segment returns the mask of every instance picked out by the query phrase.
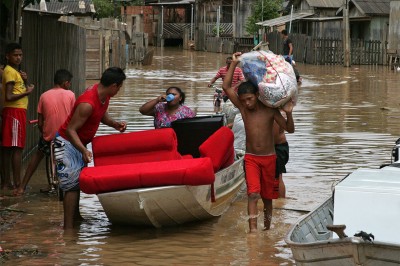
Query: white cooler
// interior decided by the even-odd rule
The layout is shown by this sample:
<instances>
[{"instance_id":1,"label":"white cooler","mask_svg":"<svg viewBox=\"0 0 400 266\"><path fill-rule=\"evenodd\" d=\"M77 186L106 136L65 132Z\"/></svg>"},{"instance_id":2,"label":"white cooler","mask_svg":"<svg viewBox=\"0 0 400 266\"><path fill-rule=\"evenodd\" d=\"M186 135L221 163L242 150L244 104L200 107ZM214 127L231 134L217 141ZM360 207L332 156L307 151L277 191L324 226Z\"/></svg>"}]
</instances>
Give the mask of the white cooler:
<instances>
[{"instance_id":1,"label":"white cooler","mask_svg":"<svg viewBox=\"0 0 400 266\"><path fill-rule=\"evenodd\" d=\"M360 231L371 233L375 236L375 241L388 242L400 244L400 168L392 167L387 167L380 169L359 169L355 171L335 186L334 199L334 225L342 224L346 225L345 233L349 236L354 236L354 234Z\"/></svg>"}]
</instances>

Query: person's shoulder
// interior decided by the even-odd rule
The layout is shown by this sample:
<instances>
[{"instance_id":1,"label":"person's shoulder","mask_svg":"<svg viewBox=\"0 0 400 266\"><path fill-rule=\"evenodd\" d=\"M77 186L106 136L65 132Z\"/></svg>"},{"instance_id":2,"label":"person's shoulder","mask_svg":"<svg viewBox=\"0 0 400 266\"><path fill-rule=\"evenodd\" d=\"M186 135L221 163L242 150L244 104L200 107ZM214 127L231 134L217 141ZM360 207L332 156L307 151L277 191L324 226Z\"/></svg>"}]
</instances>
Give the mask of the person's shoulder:
<instances>
[{"instance_id":1,"label":"person's shoulder","mask_svg":"<svg viewBox=\"0 0 400 266\"><path fill-rule=\"evenodd\" d=\"M63 89L62 94L63 94L70 97L75 97L75 93L72 91L68 89Z\"/></svg>"},{"instance_id":2,"label":"person's shoulder","mask_svg":"<svg viewBox=\"0 0 400 266\"><path fill-rule=\"evenodd\" d=\"M12 67L8 65L4 68L3 73L3 78L7 78L8 77L13 76L18 73L19 74L17 70Z\"/></svg>"}]
</instances>

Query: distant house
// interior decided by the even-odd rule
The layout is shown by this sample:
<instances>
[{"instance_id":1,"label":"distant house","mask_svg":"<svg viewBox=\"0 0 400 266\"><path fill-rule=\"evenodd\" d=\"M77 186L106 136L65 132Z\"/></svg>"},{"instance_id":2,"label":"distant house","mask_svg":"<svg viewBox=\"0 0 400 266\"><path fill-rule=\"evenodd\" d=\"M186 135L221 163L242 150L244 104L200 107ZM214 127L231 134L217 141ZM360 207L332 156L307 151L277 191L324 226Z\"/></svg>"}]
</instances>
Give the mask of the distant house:
<instances>
[{"instance_id":1,"label":"distant house","mask_svg":"<svg viewBox=\"0 0 400 266\"><path fill-rule=\"evenodd\" d=\"M278 26L286 25L287 31L290 27L290 33L298 33L313 37L334 38L341 36L341 18L336 15L337 10L343 5L343 0L291 0L284 2L285 11L283 16L281 17L257 23L259 25L267 27L267 33L276 30ZM294 13L291 13L292 9Z\"/></svg>"},{"instance_id":2,"label":"distant house","mask_svg":"<svg viewBox=\"0 0 400 266\"><path fill-rule=\"evenodd\" d=\"M149 44L155 45L157 41L152 39L156 36L157 23L159 15L158 9L155 10L152 6L125 6L123 13L124 20L127 26L127 34L129 34L130 38L133 38L134 34L139 32L143 33L147 33L148 35Z\"/></svg>"},{"instance_id":3,"label":"distant house","mask_svg":"<svg viewBox=\"0 0 400 266\"><path fill-rule=\"evenodd\" d=\"M390 7L390 0L349 0L349 7L350 29L351 39L376 40L387 41L387 37L389 21ZM337 13L341 17L343 13L343 8L340 8Z\"/></svg>"},{"instance_id":4,"label":"distant house","mask_svg":"<svg viewBox=\"0 0 400 266\"><path fill-rule=\"evenodd\" d=\"M343 11L345 0L290 0L285 2L285 15L279 18L256 23L272 29L285 24L287 30L291 21L291 33L298 33L313 37L322 38L342 38ZM351 38L353 39L374 40L387 41L387 36L390 8L390 0L348 0ZM293 5L293 14L291 14L291 8Z\"/></svg>"},{"instance_id":5,"label":"distant house","mask_svg":"<svg viewBox=\"0 0 400 266\"><path fill-rule=\"evenodd\" d=\"M157 46L182 45L184 37L185 30L191 30L190 38L193 38L194 24L194 8L195 0L177 0L173 1L145 1L145 6L152 6L145 10L151 10L150 19L146 21L145 15L139 18L139 22L142 21L144 32L149 34L150 42ZM137 9L131 9L131 14L135 16L137 13ZM153 26L146 31L146 24Z\"/></svg>"}]
</instances>

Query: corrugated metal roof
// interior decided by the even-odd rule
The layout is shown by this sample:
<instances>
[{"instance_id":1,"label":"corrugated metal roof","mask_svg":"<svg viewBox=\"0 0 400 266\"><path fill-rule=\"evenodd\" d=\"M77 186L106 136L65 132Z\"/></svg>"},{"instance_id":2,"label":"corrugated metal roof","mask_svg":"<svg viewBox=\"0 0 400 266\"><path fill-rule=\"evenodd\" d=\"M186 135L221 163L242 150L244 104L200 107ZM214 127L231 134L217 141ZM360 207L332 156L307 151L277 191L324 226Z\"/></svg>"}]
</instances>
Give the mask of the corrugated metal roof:
<instances>
[{"instance_id":1,"label":"corrugated metal roof","mask_svg":"<svg viewBox=\"0 0 400 266\"><path fill-rule=\"evenodd\" d=\"M337 8L341 7L344 3L344 0L306 0L306 1L311 7L328 8Z\"/></svg>"},{"instance_id":2,"label":"corrugated metal roof","mask_svg":"<svg viewBox=\"0 0 400 266\"><path fill-rule=\"evenodd\" d=\"M390 13L390 0L352 0L350 1L364 13L364 14L369 15L389 15Z\"/></svg>"},{"instance_id":3,"label":"corrugated metal roof","mask_svg":"<svg viewBox=\"0 0 400 266\"><path fill-rule=\"evenodd\" d=\"M42 11L50 13L61 14L61 15L66 14L91 14L95 13L95 10L94 5L92 0L62 0L64 1L60 2L57 0L50 0L49 2L45 2L47 10L48 11L43 10L43 5L41 10L40 5L41 4L28 5L25 9L29 10L33 10Z\"/></svg>"},{"instance_id":4,"label":"corrugated metal roof","mask_svg":"<svg viewBox=\"0 0 400 266\"><path fill-rule=\"evenodd\" d=\"M256 23L257 25L266 26L270 27L283 25L291 20L293 21L306 17L311 16L315 13L293 13L292 17L289 15L282 16L277 18L264 21Z\"/></svg>"}]
</instances>

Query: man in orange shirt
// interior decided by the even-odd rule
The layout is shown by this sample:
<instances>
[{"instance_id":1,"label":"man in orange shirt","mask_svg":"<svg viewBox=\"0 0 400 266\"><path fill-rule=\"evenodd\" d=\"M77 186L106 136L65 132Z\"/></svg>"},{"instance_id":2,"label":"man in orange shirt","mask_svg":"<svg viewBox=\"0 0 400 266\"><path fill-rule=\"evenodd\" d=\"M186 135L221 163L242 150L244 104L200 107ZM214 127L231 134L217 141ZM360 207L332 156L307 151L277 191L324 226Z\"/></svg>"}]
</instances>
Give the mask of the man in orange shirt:
<instances>
[{"instance_id":1,"label":"man in orange shirt","mask_svg":"<svg viewBox=\"0 0 400 266\"><path fill-rule=\"evenodd\" d=\"M50 156L50 142L53 140L58 129L68 116L72 109L75 102L75 94L70 90L72 75L68 70L61 69L56 71L54 78L54 82L55 86L51 89L43 93L40 97L37 110L38 114L38 128L41 134L39 139L37 151L36 152L31 159L26 170L23 180L20 186L14 191L14 195L18 196L23 194L30 179L45 155Z\"/></svg>"}]
</instances>

